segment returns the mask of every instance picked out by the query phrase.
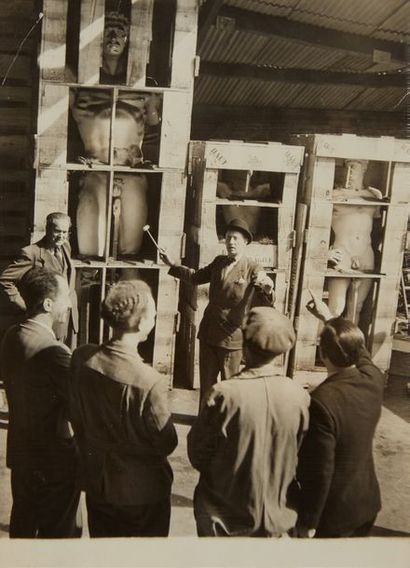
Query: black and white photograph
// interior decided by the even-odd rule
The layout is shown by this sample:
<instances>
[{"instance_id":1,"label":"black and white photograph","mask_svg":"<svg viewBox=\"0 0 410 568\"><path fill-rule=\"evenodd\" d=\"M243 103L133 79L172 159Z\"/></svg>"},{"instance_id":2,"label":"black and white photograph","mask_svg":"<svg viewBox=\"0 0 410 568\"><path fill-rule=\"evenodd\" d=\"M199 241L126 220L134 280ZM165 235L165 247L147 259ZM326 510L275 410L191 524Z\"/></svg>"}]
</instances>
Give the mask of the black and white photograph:
<instances>
[{"instance_id":1,"label":"black and white photograph","mask_svg":"<svg viewBox=\"0 0 410 568\"><path fill-rule=\"evenodd\" d=\"M0 0L0 567L9 568L219 568L289 567L301 568L406 568L410 557L410 69L410 2L401 0Z\"/></svg>"}]
</instances>

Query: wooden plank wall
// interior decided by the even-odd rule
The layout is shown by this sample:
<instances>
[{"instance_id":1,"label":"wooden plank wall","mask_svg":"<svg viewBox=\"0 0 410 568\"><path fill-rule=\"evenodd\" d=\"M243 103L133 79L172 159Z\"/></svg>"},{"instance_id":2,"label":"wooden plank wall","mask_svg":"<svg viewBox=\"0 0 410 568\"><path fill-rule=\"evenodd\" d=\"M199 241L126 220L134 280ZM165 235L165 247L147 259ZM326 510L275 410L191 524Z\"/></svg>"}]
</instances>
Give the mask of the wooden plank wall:
<instances>
[{"instance_id":1,"label":"wooden plank wall","mask_svg":"<svg viewBox=\"0 0 410 568\"><path fill-rule=\"evenodd\" d=\"M5 266L18 250L29 242L32 222L32 212L34 177L32 164L33 158L34 107L37 95L37 75L35 62L36 46L39 37L41 24L38 24L26 42L9 73L5 85L0 87L0 270ZM37 17L36 0L14 0L10 2L0 2L0 84L3 79L19 45Z\"/></svg>"}]
</instances>

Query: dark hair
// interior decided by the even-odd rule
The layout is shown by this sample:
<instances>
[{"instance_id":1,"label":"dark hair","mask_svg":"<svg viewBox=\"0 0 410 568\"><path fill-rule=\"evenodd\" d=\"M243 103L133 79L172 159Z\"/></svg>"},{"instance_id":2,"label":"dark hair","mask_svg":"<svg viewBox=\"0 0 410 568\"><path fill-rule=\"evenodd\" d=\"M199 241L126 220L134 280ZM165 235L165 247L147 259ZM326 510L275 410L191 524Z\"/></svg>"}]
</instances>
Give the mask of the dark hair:
<instances>
[{"instance_id":1,"label":"dark hair","mask_svg":"<svg viewBox=\"0 0 410 568\"><path fill-rule=\"evenodd\" d=\"M148 285L144 282L140 280L127 280L125 281L120 281L111 287L103 302L101 311L103 319L113 328L121 330L128 330L137 325L146 311L149 297L152 297L151 291Z\"/></svg>"},{"instance_id":2,"label":"dark hair","mask_svg":"<svg viewBox=\"0 0 410 568\"><path fill-rule=\"evenodd\" d=\"M69 221L69 225L71 226L71 219L66 213L60 212L53 212L46 216L46 231L52 226L55 224L55 221L64 219Z\"/></svg>"},{"instance_id":3,"label":"dark hair","mask_svg":"<svg viewBox=\"0 0 410 568\"><path fill-rule=\"evenodd\" d=\"M56 272L44 267L35 267L26 272L21 279L17 283L17 287L26 305L28 313L38 313L42 310L42 306L45 299L48 298L55 300L59 291L58 277L61 276Z\"/></svg>"},{"instance_id":4,"label":"dark hair","mask_svg":"<svg viewBox=\"0 0 410 568\"><path fill-rule=\"evenodd\" d=\"M360 351L364 344L364 337L362 331L351 321L341 317L337 317L327 321L320 337L320 345L323 356L325 356L335 365L339 367L347 367L357 363Z\"/></svg>"}]
</instances>

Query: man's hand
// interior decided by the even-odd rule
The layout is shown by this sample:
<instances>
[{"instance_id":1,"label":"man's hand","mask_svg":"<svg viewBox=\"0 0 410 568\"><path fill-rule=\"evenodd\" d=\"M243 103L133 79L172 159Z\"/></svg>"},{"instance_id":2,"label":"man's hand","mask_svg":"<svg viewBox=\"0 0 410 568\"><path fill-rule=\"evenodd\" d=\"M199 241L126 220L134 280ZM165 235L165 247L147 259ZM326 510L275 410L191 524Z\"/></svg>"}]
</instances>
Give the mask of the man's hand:
<instances>
[{"instance_id":1,"label":"man's hand","mask_svg":"<svg viewBox=\"0 0 410 568\"><path fill-rule=\"evenodd\" d=\"M328 254L328 263L329 263L333 266L337 266L343 259L343 254L341 250L331 248L333 249L329 249Z\"/></svg>"},{"instance_id":2,"label":"man's hand","mask_svg":"<svg viewBox=\"0 0 410 568\"><path fill-rule=\"evenodd\" d=\"M159 256L162 261L167 265L171 267L175 265L175 261L169 256L165 250L166 249L160 249L159 252Z\"/></svg>"},{"instance_id":3,"label":"man's hand","mask_svg":"<svg viewBox=\"0 0 410 568\"><path fill-rule=\"evenodd\" d=\"M252 277L252 284L268 295L272 294L274 289L273 281L272 281L267 274L260 270L257 274Z\"/></svg>"},{"instance_id":4,"label":"man's hand","mask_svg":"<svg viewBox=\"0 0 410 568\"><path fill-rule=\"evenodd\" d=\"M312 298L306 305L307 310L313 315L322 321L325 322L333 318L333 316L330 311L327 305L315 294L309 289L309 292Z\"/></svg>"}]
</instances>

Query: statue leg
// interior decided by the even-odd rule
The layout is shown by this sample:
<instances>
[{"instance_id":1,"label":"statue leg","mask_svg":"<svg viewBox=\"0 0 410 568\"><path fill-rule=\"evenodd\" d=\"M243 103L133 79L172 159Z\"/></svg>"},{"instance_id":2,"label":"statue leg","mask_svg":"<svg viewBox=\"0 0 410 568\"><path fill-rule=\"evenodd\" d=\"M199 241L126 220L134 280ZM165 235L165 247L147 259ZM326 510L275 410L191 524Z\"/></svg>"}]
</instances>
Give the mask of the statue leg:
<instances>
[{"instance_id":1,"label":"statue leg","mask_svg":"<svg viewBox=\"0 0 410 568\"><path fill-rule=\"evenodd\" d=\"M336 317L341 315L345 309L347 292L349 287L350 282L350 278L330 278L328 285L328 304L330 312Z\"/></svg>"},{"instance_id":2,"label":"statue leg","mask_svg":"<svg viewBox=\"0 0 410 568\"><path fill-rule=\"evenodd\" d=\"M106 218L107 178L105 174L97 173L86 173L82 179L76 216L78 247L80 255L93 256L104 256L106 230Z\"/></svg>"},{"instance_id":3,"label":"statue leg","mask_svg":"<svg viewBox=\"0 0 410 568\"><path fill-rule=\"evenodd\" d=\"M351 290L349 293L347 300L347 309L346 318L352 321L357 324L360 318L360 314L364 303L371 288L372 284L372 279L355 279L352 283Z\"/></svg>"},{"instance_id":4,"label":"statue leg","mask_svg":"<svg viewBox=\"0 0 410 568\"><path fill-rule=\"evenodd\" d=\"M116 173L115 181L121 189L121 210L119 244L119 252L123 255L137 254L140 249L144 235L143 228L147 221L148 215L147 195L148 184L146 175L142 174L122 175Z\"/></svg>"}]
</instances>

